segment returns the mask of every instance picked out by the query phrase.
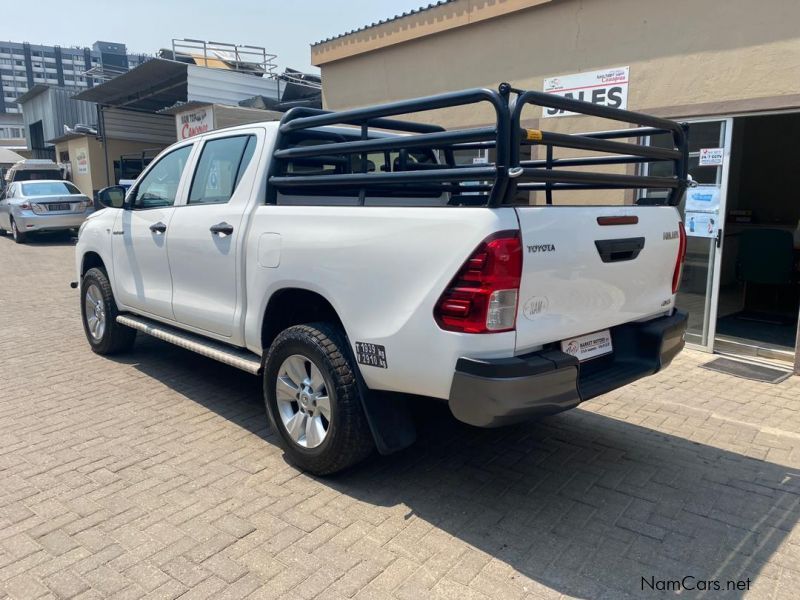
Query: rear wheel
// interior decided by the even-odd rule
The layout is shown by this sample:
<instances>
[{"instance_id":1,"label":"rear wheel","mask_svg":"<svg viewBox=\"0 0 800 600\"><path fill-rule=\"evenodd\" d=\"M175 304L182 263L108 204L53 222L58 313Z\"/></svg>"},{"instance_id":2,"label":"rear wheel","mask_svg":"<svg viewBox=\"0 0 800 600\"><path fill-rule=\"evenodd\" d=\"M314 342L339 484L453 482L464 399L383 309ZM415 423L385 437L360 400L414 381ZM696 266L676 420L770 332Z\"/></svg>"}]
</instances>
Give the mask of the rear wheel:
<instances>
[{"instance_id":1,"label":"rear wheel","mask_svg":"<svg viewBox=\"0 0 800 600\"><path fill-rule=\"evenodd\" d=\"M91 268L83 277L81 287L81 308L83 325L86 336L94 352L104 355L118 354L129 350L135 341L137 331L116 322L118 312L106 273L101 268Z\"/></svg>"},{"instance_id":2,"label":"rear wheel","mask_svg":"<svg viewBox=\"0 0 800 600\"><path fill-rule=\"evenodd\" d=\"M10 222L12 235L13 239L16 243L21 244L25 243L27 239L27 235L24 233L19 231L17 227L16 221L12 218Z\"/></svg>"},{"instance_id":3,"label":"rear wheel","mask_svg":"<svg viewBox=\"0 0 800 600\"><path fill-rule=\"evenodd\" d=\"M283 331L275 340L269 350L264 371L264 393L269 418L282 446L291 460L304 470L319 475L329 474L345 469L369 455L375 446L362 406L355 368L349 356L346 338L338 328L327 323L292 326Z\"/></svg>"}]
</instances>

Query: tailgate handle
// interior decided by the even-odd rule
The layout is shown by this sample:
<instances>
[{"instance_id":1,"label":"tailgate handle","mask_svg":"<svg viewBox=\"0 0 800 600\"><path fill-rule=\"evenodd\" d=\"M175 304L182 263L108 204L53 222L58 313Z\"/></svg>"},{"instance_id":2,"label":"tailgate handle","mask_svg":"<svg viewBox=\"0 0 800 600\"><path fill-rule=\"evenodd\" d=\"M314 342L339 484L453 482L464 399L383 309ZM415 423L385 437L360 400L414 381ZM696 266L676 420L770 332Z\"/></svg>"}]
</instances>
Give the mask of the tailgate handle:
<instances>
[{"instance_id":1,"label":"tailgate handle","mask_svg":"<svg viewBox=\"0 0 800 600\"><path fill-rule=\"evenodd\" d=\"M604 263L628 261L636 258L644 247L645 241L645 237L637 237L633 238L612 239L604 240L595 240L595 244L602 260Z\"/></svg>"}]
</instances>

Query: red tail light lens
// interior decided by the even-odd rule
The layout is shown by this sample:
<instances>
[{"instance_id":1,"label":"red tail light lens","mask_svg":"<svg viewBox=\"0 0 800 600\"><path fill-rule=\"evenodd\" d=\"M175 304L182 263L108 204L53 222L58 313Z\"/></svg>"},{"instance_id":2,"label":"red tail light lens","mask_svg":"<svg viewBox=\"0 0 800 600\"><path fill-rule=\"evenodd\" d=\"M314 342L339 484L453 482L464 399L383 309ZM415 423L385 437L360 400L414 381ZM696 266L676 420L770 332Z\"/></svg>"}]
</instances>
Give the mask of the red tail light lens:
<instances>
[{"instance_id":1,"label":"red tail light lens","mask_svg":"<svg viewBox=\"0 0 800 600\"><path fill-rule=\"evenodd\" d=\"M518 297L522 268L522 251L519 231L503 231L492 235L481 243L466 261L440 297L434 310L434 316L441 329L469 333L490 333L514 330L515 326Z\"/></svg>"},{"instance_id":2,"label":"red tail light lens","mask_svg":"<svg viewBox=\"0 0 800 600\"><path fill-rule=\"evenodd\" d=\"M673 294L677 293L680 284L682 269L685 260L687 243L687 239L683 222L679 222L679 247L672 282L672 292Z\"/></svg>"}]
</instances>

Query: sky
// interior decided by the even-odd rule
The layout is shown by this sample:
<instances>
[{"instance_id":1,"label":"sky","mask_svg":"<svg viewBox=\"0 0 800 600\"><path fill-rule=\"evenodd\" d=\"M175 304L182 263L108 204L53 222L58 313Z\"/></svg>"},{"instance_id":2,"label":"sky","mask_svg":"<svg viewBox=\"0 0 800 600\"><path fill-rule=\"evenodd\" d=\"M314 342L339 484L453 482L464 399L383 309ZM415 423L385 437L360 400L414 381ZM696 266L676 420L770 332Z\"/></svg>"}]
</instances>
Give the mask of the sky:
<instances>
[{"instance_id":1,"label":"sky","mask_svg":"<svg viewBox=\"0 0 800 600\"><path fill-rule=\"evenodd\" d=\"M130 53L155 54L159 48L170 47L172 38L185 38L260 46L279 57L275 60L282 71L285 66L315 73L310 64L310 44L425 5L434 0L121 0L82 0L65 3L61 0L34 0L30 2L0 0L0 21L13 26L0 29L0 40L67 46L89 46L97 40L125 43Z\"/></svg>"}]
</instances>

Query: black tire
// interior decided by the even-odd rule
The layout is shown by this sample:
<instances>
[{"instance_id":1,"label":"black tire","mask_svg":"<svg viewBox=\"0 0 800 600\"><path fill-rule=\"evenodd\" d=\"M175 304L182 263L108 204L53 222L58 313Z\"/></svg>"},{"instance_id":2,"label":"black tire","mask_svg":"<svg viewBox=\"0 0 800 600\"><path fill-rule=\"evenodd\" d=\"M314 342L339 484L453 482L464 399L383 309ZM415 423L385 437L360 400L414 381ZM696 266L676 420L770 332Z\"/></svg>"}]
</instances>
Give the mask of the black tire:
<instances>
[{"instance_id":1,"label":"black tire","mask_svg":"<svg viewBox=\"0 0 800 600\"><path fill-rule=\"evenodd\" d=\"M22 244L26 243L27 239L26 233L20 232L17 227L15 220L12 218L10 221L13 240L18 244Z\"/></svg>"},{"instance_id":2,"label":"black tire","mask_svg":"<svg viewBox=\"0 0 800 600\"><path fill-rule=\"evenodd\" d=\"M263 376L264 397L271 426L277 432L279 441L291 461L304 470L317 475L326 475L340 471L366 458L374 450L374 441L363 410L356 370L346 338L339 328L328 323L312 323L290 327L279 334L268 351ZM278 382L279 371L286 360L293 355L299 355L313 363L323 376L330 405L330 420L322 443L313 448L305 447L294 440L288 431L279 412L276 386Z\"/></svg>"},{"instance_id":3,"label":"black tire","mask_svg":"<svg viewBox=\"0 0 800 600\"><path fill-rule=\"evenodd\" d=\"M93 351L98 354L105 355L119 354L129 350L135 341L137 331L116 322L118 311L106 273L100 268L93 268L88 270L82 279L80 288L81 292L80 302L83 327L88 341ZM87 295L96 294L95 290L99 292L104 320L104 327L102 333L96 336L91 332L87 312Z\"/></svg>"},{"instance_id":4,"label":"black tire","mask_svg":"<svg viewBox=\"0 0 800 600\"><path fill-rule=\"evenodd\" d=\"M5 237L7 234L7 230L3 229L5 228L0 227L0 237Z\"/></svg>"}]
</instances>

